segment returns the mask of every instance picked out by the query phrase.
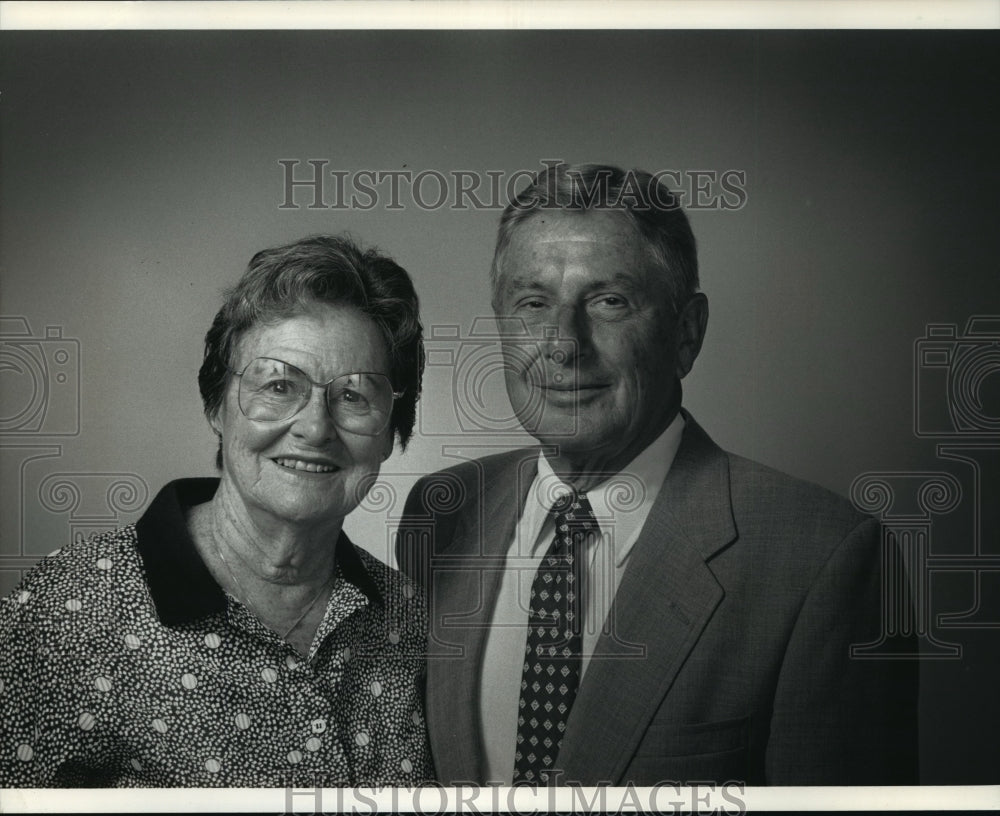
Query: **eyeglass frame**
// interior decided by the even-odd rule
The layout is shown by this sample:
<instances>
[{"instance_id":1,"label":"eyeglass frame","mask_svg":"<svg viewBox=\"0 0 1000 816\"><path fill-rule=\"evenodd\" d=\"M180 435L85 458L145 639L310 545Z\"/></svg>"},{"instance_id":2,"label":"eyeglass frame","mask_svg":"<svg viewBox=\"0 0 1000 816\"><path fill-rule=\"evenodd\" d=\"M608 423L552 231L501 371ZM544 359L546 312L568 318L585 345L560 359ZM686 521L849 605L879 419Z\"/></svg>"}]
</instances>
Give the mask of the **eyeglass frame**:
<instances>
[{"instance_id":1,"label":"eyeglass frame","mask_svg":"<svg viewBox=\"0 0 1000 816\"><path fill-rule=\"evenodd\" d=\"M341 430L361 436L374 437L382 433L391 425L393 409L396 401L406 393L405 389L398 391L394 390L390 377L382 372L368 371L351 371L336 375L325 383L318 382L312 379L307 373L297 366L279 358L262 355L252 358L240 372L226 365L225 370L233 375L240 378L240 383L248 367L258 360L266 360L275 362L300 372L310 385L310 391L309 396L297 410L288 416L280 419L262 419L250 417L245 410L239 397L240 390L237 394L237 403L243 416L252 422L270 423L285 422L299 415L309 403L312 397L313 388L324 388L324 407L331 420ZM327 388L335 381L343 377L354 375L371 375L384 378L389 384L391 391L392 401L385 425L377 432L369 434L341 427L334 417L330 407Z\"/></svg>"}]
</instances>

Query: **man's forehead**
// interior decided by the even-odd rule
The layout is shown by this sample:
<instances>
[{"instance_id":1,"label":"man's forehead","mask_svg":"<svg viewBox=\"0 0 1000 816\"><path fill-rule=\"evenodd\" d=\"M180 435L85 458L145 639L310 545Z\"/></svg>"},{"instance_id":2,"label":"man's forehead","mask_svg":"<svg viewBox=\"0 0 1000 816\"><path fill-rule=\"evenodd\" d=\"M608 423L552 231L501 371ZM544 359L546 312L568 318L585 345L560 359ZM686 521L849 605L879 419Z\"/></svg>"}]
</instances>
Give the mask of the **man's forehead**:
<instances>
[{"instance_id":1,"label":"man's forehead","mask_svg":"<svg viewBox=\"0 0 1000 816\"><path fill-rule=\"evenodd\" d=\"M529 241L533 244L574 243L587 243L602 244L607 243L607 236L598 236L591 233L584 233L574 232L565 234L561 234L549 232L545 232L538 236L525 236L525 240Z\"/></svg>"},{"instance_id":2,"label":"man's forehead","mask_svg":"<svg viewBox=\"0 0 1000 816\"><path fill-rule=\"evenodd\" d=\"M520 240L533 244L568 243L583 243L604 244L610 242L634 242L640 237L630 222L619 213L599 211L575 212L556 211L549 213L536 213L518 226L512 236L512 241Z\"/></svg>"},{"instance_id":3,"label":"man's forehead","mask_svg":"<svg viewBox=\"0 0 1000 816\"><path fill-rule=\"evenodd\" d=\"M502 262L508 272L528 271L539 267L569 269L587 268L605 270L600 274L609 274L613 268L646 266L648 248L630 224L618 218L610 221L605 213L603 221L589 215L563 217L558 220L549 220L547 216L540 216L524 224L522 228L513 234Z\"/></svg>"}]
</instances>

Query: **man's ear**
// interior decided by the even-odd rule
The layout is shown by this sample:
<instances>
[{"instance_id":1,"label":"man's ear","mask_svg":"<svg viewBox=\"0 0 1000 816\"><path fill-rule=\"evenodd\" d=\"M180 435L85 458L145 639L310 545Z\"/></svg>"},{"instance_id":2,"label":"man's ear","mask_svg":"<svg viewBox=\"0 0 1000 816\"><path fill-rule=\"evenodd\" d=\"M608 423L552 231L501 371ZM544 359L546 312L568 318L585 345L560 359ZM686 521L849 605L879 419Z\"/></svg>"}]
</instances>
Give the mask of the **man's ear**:
<instances>
[{"instance_id":1,"label":"man's ear","mask_svg":"<svg viewBox=\"0 0 1000 816\"><path fill-rule=\"evenodd\" d=\"M690 297L678 316L675 327L677 348L677 373L679 378L683 378L690 372L701 349L706 331L709 311L707 297L699 291Z\"/></svg>"}]
</instances>

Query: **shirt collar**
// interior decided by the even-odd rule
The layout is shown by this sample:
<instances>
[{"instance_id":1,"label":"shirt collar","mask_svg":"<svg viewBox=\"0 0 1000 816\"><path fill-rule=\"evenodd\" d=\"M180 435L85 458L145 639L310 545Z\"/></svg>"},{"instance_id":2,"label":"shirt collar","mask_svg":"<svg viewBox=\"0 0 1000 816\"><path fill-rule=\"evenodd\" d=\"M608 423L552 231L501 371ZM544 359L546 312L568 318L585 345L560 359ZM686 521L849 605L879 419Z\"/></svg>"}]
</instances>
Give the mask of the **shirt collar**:
<instances>
[{"instance_id":1,"label":"shirt collar","mask_svg":"<svg viewBox=\"0 0 1000 816\"><path fill-rule=\"evenodd\" d=\"M615 563L621 565L627 557L637 538L670 468L680 444L685 422L679 411L667 428L626 466L613 476L588 490L586 494L594 511L595 518L605 531L613 524L615 536ZM570 492L571 488L559 479L542 451L539 455L537 476L529 492L529 502L525 512L531 512L537 524L532 525L537 532L541 532L553 500L560 495Z\"/></svg>"},{"instance_id":2,"label":"shirt collar","mask_svg":"<svg viewBox=\"0 0 1000 816\"><path fill-rule=\"evenodd\" d=\"M192 506L211 500L219 484L218 478L193 478L173 481L164 486L136 524L137 548L145 570L148 587L158 616L164 625L177 625L226 610L227 605L225 594L201 559L188 529L186 515ZM342 531L337 542L336 561L342 577L359 588L372 603L383 603L381 593L346 534Z\"/></svg>"}]
</instances>

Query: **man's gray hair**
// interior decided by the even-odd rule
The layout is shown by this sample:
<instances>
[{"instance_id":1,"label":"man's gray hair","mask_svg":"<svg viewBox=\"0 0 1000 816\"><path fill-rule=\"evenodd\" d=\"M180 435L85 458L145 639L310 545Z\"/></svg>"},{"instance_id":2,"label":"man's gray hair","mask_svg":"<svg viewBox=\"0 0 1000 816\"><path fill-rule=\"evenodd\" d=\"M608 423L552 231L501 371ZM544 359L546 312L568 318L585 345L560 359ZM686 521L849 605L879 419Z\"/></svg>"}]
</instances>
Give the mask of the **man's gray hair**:
<instances>
[{"instance_id":1,"label":"man's gray hair","mask_svg":"<svg viewBox=\"0 0 1000 816\"><path fill-rule=\"evenodd\" d=\"M655 268L661 272L667 285L670 309L675 316L699 287L696 242L687 217L674 193L656 176L638 169L626 170L611 165L562 163L546 166L506 207L501 217L491 271L491 282L494 308L498 307L503 258L516 230L529 219L555 210L572 212L605 211L617 213L633 227L645 245Z\"/></svg>"}]
</instances>

